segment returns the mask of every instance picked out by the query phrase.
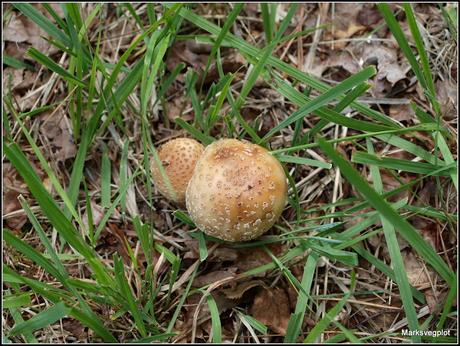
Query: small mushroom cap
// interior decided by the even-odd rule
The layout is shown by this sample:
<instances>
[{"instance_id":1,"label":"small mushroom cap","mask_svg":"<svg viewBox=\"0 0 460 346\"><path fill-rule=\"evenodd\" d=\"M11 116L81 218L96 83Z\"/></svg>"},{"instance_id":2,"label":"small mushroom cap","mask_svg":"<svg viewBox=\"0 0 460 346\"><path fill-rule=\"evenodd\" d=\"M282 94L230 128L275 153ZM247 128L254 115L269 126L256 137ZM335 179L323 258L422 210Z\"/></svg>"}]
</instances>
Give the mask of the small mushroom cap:
<instances>
[{"instance_id":1,"label":"small mushroom cap","mask_svg":"<svg viewBox=\"0 0 460 346\"><path fill-rule=\"evenodd\" d=\"M193 139L185 138L177 138L167 142L160 147L158 151L158 155L173 189L172 192L169 188L161 173L160 168L156 161L152 160L151 166L152 176L153 180L159 191L163 196L181 206L185 206L185 197L186 189L195 167L196 163L204 150L203 145Z\"/></svg>"},{"instance_id":2,"label":"small mushroom cap","mask_svg":"<svg viewBox=\"0 0 460 346\"><path fill-rule=\"evenodd\" d=\"M281 165L267 150L250 142L233 139L221 139L207 146L196 166L186 192L186 206L191 218L199 228L207 234L228 241L247 241L258 237L270 229L280 216L286 203L287 193L287 184L285 174Z\"/></svg>"}]
</instances>

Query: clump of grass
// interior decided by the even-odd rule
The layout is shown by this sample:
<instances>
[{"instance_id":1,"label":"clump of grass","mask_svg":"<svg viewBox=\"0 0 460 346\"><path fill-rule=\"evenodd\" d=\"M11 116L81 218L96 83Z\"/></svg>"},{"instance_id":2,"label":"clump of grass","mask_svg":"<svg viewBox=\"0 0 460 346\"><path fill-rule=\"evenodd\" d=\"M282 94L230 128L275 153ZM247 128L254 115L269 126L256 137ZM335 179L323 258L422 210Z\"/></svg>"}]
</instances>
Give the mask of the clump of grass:
<instances>
[{"instance_id":1,"label":"clump of grass","mask_svg":"<svg viewBox=\"0 0 460 346\"><path fill-rule=\"evenodd\" d=\"M173 342L190 333L195 340L198 321L195 317L191 330L182 331L176 326L185 324L184 308L189 297L199 293L209 312L210 326L209 340L216 343L228 341L220 303L211 293L220 285L192 286L196 277L212 268L210 259L216 248L262 249L271 261L237 273L234 283L268 272L293 290L296 300L287 324L285 342L348 341L352 342L379 341L392 337L409 341L395 331L377 332L339 320L343 308L360 315L360 296L399 297L402 316L411 330L433 326L439 330L455 319L456 271L448 263L447 253L439 254L410 223L411 215L424 215L449 228L457 223L456 215L433 206L418 207L407 199L389 200L434 176L442 200L451 183L457 193L457 161L448 144L449 131L444 127L430 64L412 5L403 5L415 51L387 4L377 5L429 101L426 105L412 104L420 124L405 127L384 113L360 103L359 99L370 87L369 80L377 73L374 67L366 67L332 87L274 56L277 46L313 33L317 28L287 33L300 4L291 4L278 24L276 17L280 4L261 4L262 46L257 46L230 32L238 25L246 4L233 4L221 26L213 23L192 6L183 4L118 4L114 21L135 23L137 30L129 44L113 54L117 62L113 65L103 46L111 39L100 25L93 34L89 29L95 20L103 23L109 13L106 5L89 6L89 13L82 4L62 4L63 18L49 4L43 4L47 17L30 4L17 4L13 8L46 32L50 43L69 58L64 65L32 46L26 53L35 65L4 55L4 63L10 67L50 71L59 79L59 88L69 94L65 101L78 151L63 175L46 162L47 149L36 134L35 115L54 108L58 103L46 104L21 114L9 92L4 93L5 159L15 167L28 188L31 198L18 198L28 222L19 232L4 228L5 247L3 269L7 327L4 334L9 341L37 342L38 332L69 316L91 330L90 342ZM156 196L150 175L150 160L159 160L156 149L160 141L184 133L207 145L219 137L245 138L268 148L282 162L289 181L289 204L273 234L248 243L228 245L197 231L186 235L183 229L197 229L184 210L175 208ZM410 283L397 235L401 236L426 264L438 274L447 293L439 308L423 321L419 312L427 305L424 292ZM261 117L253 121L244 118L242 109L250 102L261 80L297 110L283 114L264 134L260 129ZM168 72L165 62L183 27L212 46L202 76L181 64ZM156 106L166 104L169 87L177 87L179 75L185 77L181 87L194 113L193 122L178 118L172 122L153 113ZM231 318L242 323L251 339L269 335L268 327L249 314L246 304L235 308ZM102 245L109 225L116 218L127 232L119 236L119 253L109 253ZM229 47L243 55L247 64L236 73L224 73L221 53ZM382 234L390 257L388 264L369 250L367 240ZM385 192L382 178L384 171L398 177L408 171L417 177ZM374 150L379 145L391 146L417 157L417 161L381 156ZM320 206L309 206L307 181L312 181L326 198ZM434 147L429 150L402 137L424 132L433 138ZM397 290L380 281L372 285L356 273L375 271L397 285ZM198 259L188 262L185 241L194 238L198 244ZM339 198L330 185L354 187L356 194L349 198ZM212 64L217 66L218 78L210 87L203 84ZM51 183L55 193L47 189L31 161L38 161L38 168ZM103 211L96 225L91 202L99 203ZM354 148L350 159L339 152L345 142ZM285 252L277 256L268 247L274 244L282 245ZM337 298L337 304L327 307L320 298ZM296 81L314 91L308 95L299 91ZM320 119L305 132L303 126L315 116ZM306 176L304 165L318 170L319 174ZM69 269L76 259L82 269L77 274ZM21 260L28 261L34 273L24 272ZM340 128L353 132L348 136L337 136ZM39 245L30 242L29 234L38 235ZM132 204L149 211L133 213ZM315 325L306 328L307 316L314 319ZM95 174L98 147L101 159ZM370 171L371 185L362 175ZM363 220L350 226L349 222L359 217ZM244 83L238 81L245 70ZM411 341L426 341L413 336Z\"/></svg>"}]
</instances>

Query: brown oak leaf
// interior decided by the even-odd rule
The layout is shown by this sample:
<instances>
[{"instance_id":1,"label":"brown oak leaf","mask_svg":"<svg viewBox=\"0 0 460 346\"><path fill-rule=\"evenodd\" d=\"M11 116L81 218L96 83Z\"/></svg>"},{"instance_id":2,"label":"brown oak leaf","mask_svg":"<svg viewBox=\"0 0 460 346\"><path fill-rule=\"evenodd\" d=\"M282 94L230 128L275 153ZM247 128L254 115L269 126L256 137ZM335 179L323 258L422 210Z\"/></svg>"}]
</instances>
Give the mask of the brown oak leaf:
<instances>
[{"instance_id":1,"label":"brown oak leaf","mask_svg":"<svg viewBox=\"0 0 460 346\"><path fill-rule=\"evenodd\" d=\"M270 288L268 289L262 289L256 296L250 310L251 315L258 320L277 333L284 335L286 334L288 324L290 316L289 301L288 296L284 290L279 288Z\"/></svg>"}]
</instances>

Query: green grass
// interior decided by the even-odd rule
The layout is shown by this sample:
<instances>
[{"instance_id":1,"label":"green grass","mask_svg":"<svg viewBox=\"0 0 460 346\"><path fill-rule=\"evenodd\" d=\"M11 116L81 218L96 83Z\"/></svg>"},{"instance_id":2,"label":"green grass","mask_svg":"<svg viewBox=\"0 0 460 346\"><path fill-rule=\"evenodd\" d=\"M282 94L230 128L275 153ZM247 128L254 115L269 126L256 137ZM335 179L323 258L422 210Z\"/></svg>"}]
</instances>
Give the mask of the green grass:
<instances>
[{"instance_id":1,"label":"green grass","mask_svg":"<svg viewBox=\"0 0 460 346\"><path fill-rule=\"evenodd\" d=\"M400 250L399 244L397 240L395 228L392 223L386 218L382 216L381 220L386 241L390 254L392 266L394 269L396 281L397 285L398 285L401 297L408 321L409 329L414 330L419 329L417 314L416 310L414 306L409 282L404 265L403 259ZM383 185L380 174L379 167L376 165L370 165L370 169L374 187L377 193L382 194L383 192ZM370 154L374 154L374 148L370 139L367 139L367 149ZM415 342L419 342L422 340L417 335L411 338Z\"/></svg>"},{"instance_id":2,"label":"green grass","mask_svg":"<svg viewBox=\"0 0 460 346\"><path fill-rule=\"evenodd\" d=\"M199 14L197 6L186 4L116 4L112 19L133 24L135 31L112 57L105 55L111 33L101 25L106 19L106 6L98 3L85 12L80 4L62 4L63 18L48 4L42 5L47 16L30 4L17 4L11 8L40 27L60 53L50 56L31 46L24 60L3 55L5 66L56 74L56 91L65 93L65 101L56 102L55 96L30 110L20 111L11 91L3 92L4 162L10 162L27 186L18 200L28 221L21 230L2 229L8 261L3 262L4 302L7 325L5 336L9 341L36 342L39 334L65 317L73 318L92 331L90 342L173 342L190 331L178 329L190 308L187 298L199 292L209 311L209 334L203 338L215 343L226 342L229 323L241 325L240 335L257 339L274 332L249 313L250 302L223 313L221 299L211 293L212 285L196 288L194 279L224 265L213 261L216 249L234 251L264 251L269 261L238 272L233 284L263 278L268 284L290 286L296 299L288 321L287 333L275 340L287 342L377 342L398 334L373 331L363 338L360 333L367 324L357 329L348 322L337 319L343 309L362 317L350 299L367 301L368 297L397 295L402 309L398 319L407 318L408 328L447 328L456 317L456 268L451 268L447 259L457 254L440 252L428 243L410 222L415 216L433 219L449 233L458 219L447 203L451 188L457 189L457 161L449 143L452 137L444 123L435 89L435 77L412 4L402 4L413 43L405 35L398 21L387 4L378 4L386 25L395 37L429 103L412 103L418 121L403 126L381 111L366 106L358 100L367 93L378 70L370 66L332 86L279 59L278 49L292 40L304 39L325 25L296 32L291 30L301 4L290 4L279 22L280 4L260 4L261 33L256 41L233 34L245 19L246 3L227 6L227 14L217 21ZM198 231L186 211L166 202L156 191L150 172L150 163L155 162L172 190L157 151L159 140L185 134L207 145L222 137L242 138L264 146L283 164L289 183L289 204L271 233L250 242L229 244ZM49 158L49 148L38 133L36 119L62 105L68 115L77 151L75 158L59 166ZM436 311L424 322L416 313L428 303L424 291L410 284L397 237L402 236L426 265L440 276L435 283L447 292ZM166 65L173 44L186 38L208 43L210 50L200 71L181 62L170 71ZM267 110L252 120L244 119L242 109L257 103L259 80L283 99L282 114L264 134L259 126L274 114ZM175 96L190 101L193 119L168 119L167 106ZM417 205L417 189L429 180L436 181L438 205ZM227 47L235 48L246 61L237 72L229 73L222 68ZM331 200L336 170L340 170L340 185L352 188L352 195ZM380 147L393 146L418 160L396 158L379 153ZM380 237L389 254L389 262L369 246L370 237ZM433 138L433 149L409 139L421 132ZM135 191L135 203L144 206L136 216L128 207L128 190ZM396 178L401 183L391 190L383 190L383 173ZM198 257L191 259L184 256L189 248L183 237L197 242ZM366 286L366 279L354 273L371 268L369 276L379 278L372 289ZM310 202L304 192L316 183L321 195ZM115 236L120 247L110 254L103 244ZM339 297L338 303L322 308L322 298ZM216 79L204 85L212 66L219 70ZM298 183L315 169L319 172L304 185ZM411 198L391 200L400 192L411 192ZM347 128L348 135L334 137L334 129ZM69 269L77 263L86 269L77 273ZM98 218L92 204L102 206L102 214ZM409 172L413 178L406 184L400 179ZM42 181L47 178L54 191L48 191ZM396 282L395 288L382 284L386 279ZM323 336L331 329L338 333L328 339ZM68 54L65 63L57 63L62 53ZM279 256L270 246L282 246ZM307 316L315 325L304 327ZM410 341L431 341L414 337ZM102 311L110 311L110 319Z\"/></svg>"}]
</instances>

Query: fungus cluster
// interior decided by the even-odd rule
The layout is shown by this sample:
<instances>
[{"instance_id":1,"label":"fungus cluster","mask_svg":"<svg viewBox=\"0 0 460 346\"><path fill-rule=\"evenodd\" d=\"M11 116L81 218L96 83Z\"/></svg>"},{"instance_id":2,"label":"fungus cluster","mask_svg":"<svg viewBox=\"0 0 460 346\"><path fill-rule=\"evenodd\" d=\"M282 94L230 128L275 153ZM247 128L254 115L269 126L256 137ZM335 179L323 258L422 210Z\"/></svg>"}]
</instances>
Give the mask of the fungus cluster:
<instances>
[{"instance_id":1,"label":"fungus cluster","mask_svg":"<svg viewBox=\"0 0 460 346\"><path fill-rule=\"evenodd\" d=\"M186 208L197 227L207 234L228 241L247 241L258 237L270 229L280 216L286 203L287 193L287 187L286 178L281 164L265 149L249 142L232 139L221 139L211 144L200 154L195 146L194 151L187 163L187 173L183 173L185 163L183 159L174 165L174 169L169 169L173 164L173 160L183 157L185 148L181 146L166 162L166 169L171 181L177 190L183 191L184 182L186 187L185 196ZM180 179L169 175L173 173L181 174ZM168 147L164 146L160 149L161 153ZM163 189L163 194L169 198ZM188 185L184 180L189 179ZM160 191L160 184L157 183Z\"/></svg>"}]
</instances>

